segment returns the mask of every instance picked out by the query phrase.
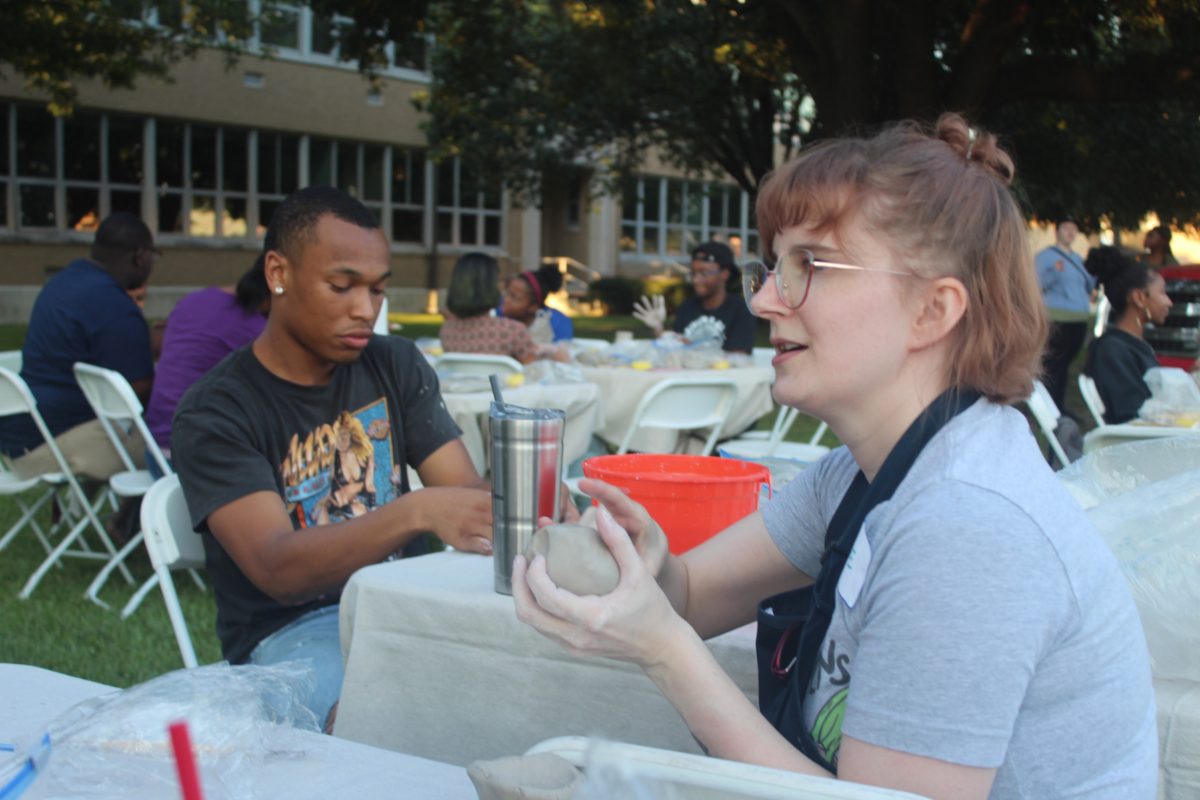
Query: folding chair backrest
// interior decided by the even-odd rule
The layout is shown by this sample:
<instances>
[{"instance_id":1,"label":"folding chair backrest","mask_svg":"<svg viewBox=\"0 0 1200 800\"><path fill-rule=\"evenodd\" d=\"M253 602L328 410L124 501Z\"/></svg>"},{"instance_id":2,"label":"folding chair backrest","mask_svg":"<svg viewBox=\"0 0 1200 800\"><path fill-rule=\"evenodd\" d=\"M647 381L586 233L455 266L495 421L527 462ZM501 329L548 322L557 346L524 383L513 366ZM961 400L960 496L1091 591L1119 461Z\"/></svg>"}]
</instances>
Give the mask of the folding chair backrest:
<instances>
[{"instance_id":1,"label":"folding chair backrest","mask_svg":"<svg viewBox=\"0 0 1200 800\"><path fill-rule=\"evenodd\" d=\"M19 374L21 370L23 362L22 350L10 350L8 351L0 351L0 368L5 368L15 373Z\"/></svg>"},{"instance_id":2,"label":"folding chair backrest","mask_svg":"<svg viewBox=\"0 0 1200 800\"><path fill-rule=\"evenodd\" d=\"M478 375L489 375L497 373L501 375L523 373L523 368L520 362L508 356L485 354L455 353L446 353L439 358L436 363L436 370L461 374Z\"/></svg>"},{"instance_id":3,"label":"folding chair backrest","mask_svg":"<svg viewBox=\"0 0 1200 800\"><path fill-rule=\"evenodd\" d=\"M1093 378L1081 372L1078 377L1078 386L1084 402L1097 426L1105 426L1104 415L1106 408Z\"/></svg>"},{"instance_id":4,"label":"folding chair backrest","mask_svg":"<svg viewBox=\"0 0 1200 800\"><path fill-rule=\"evenodd\" d=\"M37 408L36 402L27 384L18 374L0 366L0 416L28 413L48 446L60 470L73 481L65 459L45 423Z\"/></svg>"},{"instance_id":5,"label":"folding chair backrest","mask_svg":"<svg viewBox=\"0 0 1200 800\"><path fill-rule=\"evenodd\" d=\"M194 532L183 492L177 475L169 474L154 483L143 498L141 510L142 529L145 534L145 543L153 564L172 569L204 567L205 557L201 536Z\"/></svg>"},{"instance_id":6,"label":"folding chair backrest","mask_svg":"<svg viewBox=\"0 0 1200 800\"><path fill-rule=\"evenodd\" d=\"M1050 447L1063 467L1072 462L1063 449L1055 433L1061 414L1049 392L1041 381L1035 381L1033 391L1026 404Z\"/></svg>"},{"instance_id":7,"label":"folding chair backrest","mask_svg":"<svg viewBox=\"0 0 1200 800\"><path fill-rule=\"evenodd\" d=\"M676 378L662 381L650 389L641 399L617 453L627 453L639 428L646 427L670 429L679 431L712 428L701 454L710 455L731 412L738 393L737 383L733 379L709 378Z\"/></svg>"},{"instance_id":8,"label":"folding chair backrest","mask_svg":"<svg viewBox=\"0 0 1200 800\"><path fill-rule=\"evenodd\" d=\"M136 428L144 441L147 449L165 475L173 471L164 455L146 426L142 416L142 405L126 378L118 372L78 361L74 366L74 374L83 393L102 424L127 470L137 471L134 461L113 425L118 425L126 429Z\"/></svg>"},{"instance_id":9,"label":"folding chair backrest","mask_svg":"<svg viewBox=\"0 0 1200 800\"><path fill-rule=\"evenodd\" d=\"M373 328L373 333L386 336L390 334L388 318L388 301L386 295L382 301L380 310L376 318Z\"/></svg>"}]
</instances>

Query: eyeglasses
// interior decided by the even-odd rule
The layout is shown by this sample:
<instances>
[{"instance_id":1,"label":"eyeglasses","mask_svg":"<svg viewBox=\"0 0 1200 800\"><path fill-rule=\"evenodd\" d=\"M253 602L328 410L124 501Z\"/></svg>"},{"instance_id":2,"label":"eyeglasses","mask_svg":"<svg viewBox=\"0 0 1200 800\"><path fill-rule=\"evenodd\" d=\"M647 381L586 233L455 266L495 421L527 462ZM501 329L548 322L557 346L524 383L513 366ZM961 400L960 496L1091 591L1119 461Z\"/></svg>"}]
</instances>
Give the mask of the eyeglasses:
<instances>
[{"instance_id":1,"label":"eyeglasses","mask_svg":"<svg viewBox=\"0 0 1200 800\"><path fill-rule=\"evenodd\" d=\"M762 262L750 262L742 266L742 279L744 299L753 312L751 302L754 296L763 289L771 275L775 276L776 289L783 304L793 310L800 308L805 302L810 292L814 272L827 269L879 272L891 274L913 276L911 272L888 269L874 268L820 260L809 249L795 248L780 258L773 269Z\"/></svg>"},{"instance_id":2,"label":"eyeglasses","mask_svg":"<svg viewBox=\"0 0 1200 800\"><path fill-rule=\"evenodd\" d=\"M715 269L697 270L690 270L688 274L688 280L693 281L700 279L711 278L717 276L721 272L721 268L713 268Z\"/></svg>"}]
</instances>

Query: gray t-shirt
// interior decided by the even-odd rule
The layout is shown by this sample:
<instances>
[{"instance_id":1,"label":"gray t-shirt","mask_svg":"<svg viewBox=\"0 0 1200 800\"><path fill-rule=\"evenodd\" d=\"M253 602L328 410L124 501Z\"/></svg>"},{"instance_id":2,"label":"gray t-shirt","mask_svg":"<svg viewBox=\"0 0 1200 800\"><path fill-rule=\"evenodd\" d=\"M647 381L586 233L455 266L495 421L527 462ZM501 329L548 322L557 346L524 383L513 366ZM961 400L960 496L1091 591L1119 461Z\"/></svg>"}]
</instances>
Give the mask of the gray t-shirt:
<instances>
[{"instance_id":1,"label":"gray t-shirt","mask_svg":"<svg viewBox=\"0 0 1200 800\"><path fill-rule=\"evenodd\" d=\"M1156 722L1148 655L1139 618L1118 564L1085 515L1049 469L1019 412L981 400L945 426L927 445L890 501L877 505L866 518L838 585L837 604L804 705L805 722L834 764L843 733L875 745L965 765L999 768L990 798L1154 798L1157 778ZM847 449L841 447L801 474L762 508L766 526L777 546L804 574L817 575L826 527L858 468Z\"/></svg>"}]
</instances>

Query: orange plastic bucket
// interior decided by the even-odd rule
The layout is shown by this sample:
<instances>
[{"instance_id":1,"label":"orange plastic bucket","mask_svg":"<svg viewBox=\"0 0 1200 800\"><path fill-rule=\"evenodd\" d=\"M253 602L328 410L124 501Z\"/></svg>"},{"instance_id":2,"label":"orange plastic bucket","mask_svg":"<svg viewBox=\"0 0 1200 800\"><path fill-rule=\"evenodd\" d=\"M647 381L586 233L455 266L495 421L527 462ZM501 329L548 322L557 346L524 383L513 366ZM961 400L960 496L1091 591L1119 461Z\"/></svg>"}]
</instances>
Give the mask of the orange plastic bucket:
<instances>
[{"instance_id":1,"label":"orange plastic bucket","mask_svg":"<svg viewBox=\"0 0 1200 800\"><path fill-rule=\"evenodd\" d=\"M757 509L761 485L770 486L770 473L766 466L736 459L702 456L667 454L628 454L591 457L582 462L582 470L586 477L602 480L627 491L630 497L646 508L650 515L662 528L668 540L670 553L678 554L690 549Z\"/></svg>"}]
</instances>

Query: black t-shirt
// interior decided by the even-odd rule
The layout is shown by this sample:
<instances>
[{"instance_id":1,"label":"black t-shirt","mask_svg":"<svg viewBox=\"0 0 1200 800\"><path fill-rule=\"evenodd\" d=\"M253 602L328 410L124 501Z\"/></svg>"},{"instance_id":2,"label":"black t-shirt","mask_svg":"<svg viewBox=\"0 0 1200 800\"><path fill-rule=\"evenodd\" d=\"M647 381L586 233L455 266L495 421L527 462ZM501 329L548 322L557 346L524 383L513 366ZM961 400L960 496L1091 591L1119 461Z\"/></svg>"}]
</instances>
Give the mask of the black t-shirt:
<instances>
[{"instance_id":1,"label":"black t-shirt","mask_svg":"<svg viewBox=\"0 0 1200 800\"><path fill-rule=\"evenodd\" d=\"M677 309L673 327L674 332L682 333L690 323L702 316L711 316L721 321L725 327L725 341L723 347L724 351L743 351L750 354L754 344L757 321L750 311L741 295L729 293L722 304L715 309L705 309L697 297L689 297Z\"/></svg>"},{"instance_id":2,"label":"black t-shirt","mask_svg":"<svg viewBox=\"0 0 1200 800\"><path fill-rule=\"evenodd\" d=\"M1109 424L1123 423L1135 418L1142 404L1151 397L1151 392L1144 379L1145 372L1150 368L1159 366L1153 350L1147 342L1115 327L1109 327L1100 338L1092 342L1087 354L1083 372L1093 378L1105 407L1104 420Z\"/></svg>"},{"instance_id":3,"label":"black t-shirt","mask_svg":"<svg viewBox=\"0 0 1200 800\"><path fill-rule=\"evenodd\" d=\"M266 490L281 494L295 529L353 518L385 504L409 490L405 464L416 465L461 433L442 401L436 375L414 345L404 338L375 336L357 361L337 366L328 385L303 387L275 376L260 363L249 346L230 355L189 390L181 400L172 426L171 453L184 491L195 530L203 536L207 565L217 600L217 631L226 660L241 664L260 640L304 613L340 601L340 589L301 605L282 606L261 591L246 577L208 529L207 518L214 511L249 494Z\"/></svg>"}]
</instances>

